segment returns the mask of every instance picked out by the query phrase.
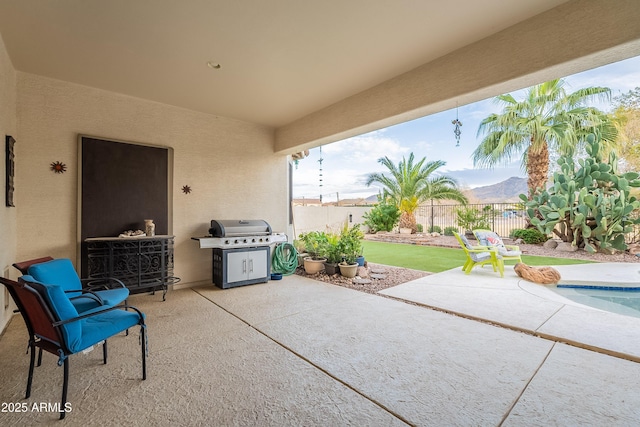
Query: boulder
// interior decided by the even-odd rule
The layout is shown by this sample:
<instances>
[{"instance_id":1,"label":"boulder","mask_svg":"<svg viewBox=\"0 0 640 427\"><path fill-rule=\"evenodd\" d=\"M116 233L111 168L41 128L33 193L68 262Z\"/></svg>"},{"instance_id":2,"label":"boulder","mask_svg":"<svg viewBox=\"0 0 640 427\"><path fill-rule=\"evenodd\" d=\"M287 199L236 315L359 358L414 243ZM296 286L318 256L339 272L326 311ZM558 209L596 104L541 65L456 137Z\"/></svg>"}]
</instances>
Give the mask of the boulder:
<instances>
[{"instance_id":1,"label":"boulder","mask_svg":"<svg viewBox=\"0 0 640 427\"><path fill-rule=\"evenodd\" d=\"M367 268L360 266L359 268L358 266L357 276L361 277L362 278L367 278L369 277L369 273Z\"/></svg>"},{"instance_id":2,"label":"boulder","mask_svg":"<svg viewBox=\"0 0 640 427\"><path fill-rule=\"evenodd\" d=\"M578 250L577 246L573 246L571 242L562 242L557 245L556 250L563 252L574 252Z\"/></svg>"},{"instance_id":3,"label":"boulder","mask_svg":"<svg viewBox=\"0 0 640 427\"><path fill-rule=\"evenodd\" d=\"M637 257L640 253L640 244L630 244L628 247L628 251L630 254L637 255Z\"/></svg>"},{"instance_id":4,"label":"boulder","mask_svg":"<svg viewBox=\"0 0 640 427\"><path fill-rule=\"evenodd\" d=\"M554 240L547 240L543 245L544 248L549 249L556 249L559 243L558 241Z\"/></svg>"}]
</instances>

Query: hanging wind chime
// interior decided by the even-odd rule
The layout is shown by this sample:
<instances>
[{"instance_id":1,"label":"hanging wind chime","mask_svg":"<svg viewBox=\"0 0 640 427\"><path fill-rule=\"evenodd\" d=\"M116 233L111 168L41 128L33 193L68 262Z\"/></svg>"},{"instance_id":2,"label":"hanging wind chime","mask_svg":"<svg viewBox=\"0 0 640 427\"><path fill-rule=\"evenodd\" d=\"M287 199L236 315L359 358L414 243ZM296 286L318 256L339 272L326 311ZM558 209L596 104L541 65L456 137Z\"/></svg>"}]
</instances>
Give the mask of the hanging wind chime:
<instances>
[{"instance_id":1,"label":"hanging wind chime","mask_svg":"<svg viewBox=\"0 0 640 427\"><path fill-rule=\"evenodd\" d=\"M323 160L322 153L322 146L319 147L320 152L320 156L318 161L319 165L319 181L320 195L319 197L321 205L322 203L322 193L323 181L322 164Z\"/></svg>"},{"instance_id":2,"label":"hanging wind chime","mask_svg":"<svg viewBox=\"0 0 640 427\"><path fill-rule=\"evenodd\" d=\"M460 127L462 126L462 122L458 120L458 107L456 104L456 119L451 122L454 126L454 133L456 140L456 147L459 147L460 143L460 139L461 133Z\"/></svg>"}]
</instances>

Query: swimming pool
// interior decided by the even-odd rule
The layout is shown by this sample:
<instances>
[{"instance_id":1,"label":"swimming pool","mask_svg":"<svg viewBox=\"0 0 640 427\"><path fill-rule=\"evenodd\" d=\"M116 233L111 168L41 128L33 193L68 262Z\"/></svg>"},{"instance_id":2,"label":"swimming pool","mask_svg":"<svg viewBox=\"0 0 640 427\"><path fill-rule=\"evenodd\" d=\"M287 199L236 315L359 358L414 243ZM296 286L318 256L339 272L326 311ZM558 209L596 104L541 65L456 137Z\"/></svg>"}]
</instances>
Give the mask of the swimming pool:
<instances>
[{"instance_id":1,"label":"swimming pool","mask_svg":"<svg viewBox=\"0 0 640 427\"><path fill-rule=\"evenodd\" d=\"M565 298L580 304L607 311L636 317L640 317L640 288L622 288L613 286L599 285L590 286L580 285L561 284L556 287L549 287L549 289Z\"/></svg>"},{"instance_id":2,"label":"swimming pool","mask_svg":"<svg viewBox=\"0 0 640 427\"><path fill-rule=\"evenodd\" d=\"M595 263L590 264L559 266L553 266L561 273L561 279L557 286L547 286L537 285L530 282L521 281L519 285L521 289L545 299L567 304L580 305L606 311L640 318L640 264L632 263Z\"/></svg>"}]
</instances>

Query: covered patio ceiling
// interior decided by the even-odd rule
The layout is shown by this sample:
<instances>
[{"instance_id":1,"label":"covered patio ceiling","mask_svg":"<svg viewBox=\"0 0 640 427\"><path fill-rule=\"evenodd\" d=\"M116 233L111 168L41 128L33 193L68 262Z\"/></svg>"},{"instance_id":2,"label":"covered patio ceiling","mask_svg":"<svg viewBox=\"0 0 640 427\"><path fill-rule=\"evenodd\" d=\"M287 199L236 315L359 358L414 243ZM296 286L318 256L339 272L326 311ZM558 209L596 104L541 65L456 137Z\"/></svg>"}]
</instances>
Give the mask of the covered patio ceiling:
<instances>
[{"instance_id":1,"label":"covered patio ceiling","mask_svg":"<svg viewBox=\"0 0 640 427\"><path fill-rule=\"evenodd\" d=\"M212 114L270 126L276 130L275 151L284 152L310 147L359 133L474 101L558 72L557 65L574 72L638 54L637 44L579 64L566 66L566 62L637 40L639 32L617 20L633 19L634 1L620 0L614 8L605 0L473 0L400 0L306 1L288 0L233 2L217 0L199 1L62 0L45 2L37 0L0 0L0 32L14 66L17 70ZM575 50L578 35L590 48ZM559 52L555 43L561 42L567 52ZM587 35L592 33L601 43L593 43ZM586 35L576 33L576 28L583 28ZM452 84L451 79L461 80L463 84Z\"/></svg>"}]
</instances>

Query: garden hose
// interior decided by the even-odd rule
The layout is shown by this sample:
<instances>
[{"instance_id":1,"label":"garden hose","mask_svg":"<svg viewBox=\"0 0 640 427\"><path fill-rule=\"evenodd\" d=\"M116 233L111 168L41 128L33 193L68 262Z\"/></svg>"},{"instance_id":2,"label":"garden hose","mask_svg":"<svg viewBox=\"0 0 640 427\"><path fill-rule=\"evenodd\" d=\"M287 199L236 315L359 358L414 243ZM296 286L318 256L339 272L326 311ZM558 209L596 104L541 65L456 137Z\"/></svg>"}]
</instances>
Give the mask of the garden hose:
<instances>
[{"instance_id":1,"label":"garden hose","mask_svg":"<svg viewBox=\"0 0 640 427\"><path fill-rule=\"evenodd\" d=\"M282 243L284 244L279 244L275 247L272 259L272 271L275 273L280 273L284 275L291 275L296 269L298 265L298 254L294 246L289 243Z\"/></svg>"}]
</instances>

